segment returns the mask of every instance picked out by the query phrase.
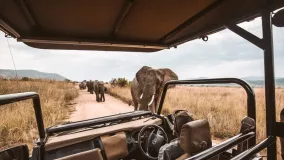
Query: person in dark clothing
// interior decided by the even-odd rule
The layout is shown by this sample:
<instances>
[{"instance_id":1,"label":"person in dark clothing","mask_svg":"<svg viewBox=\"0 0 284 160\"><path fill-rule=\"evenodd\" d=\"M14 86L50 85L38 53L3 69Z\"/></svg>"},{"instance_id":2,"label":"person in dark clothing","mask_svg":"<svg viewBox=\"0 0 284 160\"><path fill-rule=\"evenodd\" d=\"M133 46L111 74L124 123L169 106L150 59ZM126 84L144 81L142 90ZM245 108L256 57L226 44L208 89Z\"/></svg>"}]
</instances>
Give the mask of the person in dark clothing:
<instances>
[{"instance_id":1,"label":"person in dark clothing","mask_svg":"<svg viewBox=\"0 0 284 160\"><path fill-rule=\"evenodd\" d=\"M186 111L182 110L179 110L174 113L174 127L173 134L179 138L177 138L172 140L170 143L166 144L160 148L158 158L158 160L174 160L184 154L184 152L180 145L180 141L179 139L182 126L187 123L194 120L192 114L191 114Z\"/></svg>"}]
</instances>

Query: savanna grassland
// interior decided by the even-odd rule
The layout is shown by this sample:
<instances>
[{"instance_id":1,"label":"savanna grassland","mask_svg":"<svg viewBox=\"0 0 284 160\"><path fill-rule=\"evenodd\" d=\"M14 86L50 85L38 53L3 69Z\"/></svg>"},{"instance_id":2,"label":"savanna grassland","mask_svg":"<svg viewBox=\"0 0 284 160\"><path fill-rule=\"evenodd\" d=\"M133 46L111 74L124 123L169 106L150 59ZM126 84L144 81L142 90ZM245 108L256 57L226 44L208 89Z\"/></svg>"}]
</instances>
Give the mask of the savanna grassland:
<instances>
[{"instance_id":1,"label":"savanna grassland","mask_svg":"<svg viewBox=\"0 0 284 160\"><path fill-rule=\"evenodd\" d=\"M78 91L72 83L64 82L59 82L47 80L31 80L27 81L5 80L0 80L0 95L4 94L8 94L22 92L37 92L40 96L40 98L45 127L51 126L60 123L69 116L69 112L73 109L69 102L78 96ZM24 144L28 144L29 148L31 149L33 145L33 140L38 137L37 127L35 117L32 100L24 101L2 106L0 108L0 150L11 146L24 143Z\"/></svg>"},{"instance_id":2,"label":"savanna grassland","mask_svg":"<svg viewBox=\"0 0 284 160\"><path fill-rule=\"evenodd\" d=\"M165 116L166 115L177 109L185 109L194 114L195 119L199 119L203 118L208 119L211 129L213 136L218 138L225 139L239 133L241 120L246 116L246 93L243 88L225 87L198 87L176 86L178 87L169 90L167 94L162 112ZM266 130L265 119L266 119L265 112L265 93L263 88L255 88L256 106L257 120L256 118L257 128L257 141L259 142L264 139L266 135L265 130ZM119 98L128 103L131 101L131 95L129 87L121 88L119 87L109 88L110 94L115 96ZM276 89L276 96L277 120L279 120L279 114L281 110L284 106L284 89ZM278 144L278 153L280 147Z\"/></svg>"}]
</instances>

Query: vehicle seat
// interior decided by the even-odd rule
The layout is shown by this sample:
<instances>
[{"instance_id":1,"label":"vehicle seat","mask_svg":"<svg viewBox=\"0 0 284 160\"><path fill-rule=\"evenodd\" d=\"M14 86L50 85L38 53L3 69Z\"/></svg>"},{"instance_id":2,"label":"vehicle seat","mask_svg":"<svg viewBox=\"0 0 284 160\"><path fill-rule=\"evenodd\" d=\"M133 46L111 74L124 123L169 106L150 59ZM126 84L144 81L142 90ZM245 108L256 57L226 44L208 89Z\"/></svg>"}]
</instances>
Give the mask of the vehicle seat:
<instances>
[{"instance_id":1,"label":"vehicle seat","mask_svg":"<svg viewBox=\"0 0 284 160\"><path fill-rule=\"evenodd\" d=\"M94 149L86 151L71 155L56 159L59 160L103 160L103 158L100 152L100 149L96 148L97 149Z\"/></svg>"},{"instance_id":2,"label":"vehicle seat","mask_svg":"<svg viewBox=\"0 0 284 160\"><path fill-rule=\"evenodd\" d=\"M210 127L208 121L204 119L200 119L202 120L197 120L189 122L183 125L181 130L180 139L180 144L183 149L185 153L185 154L181 156L176 160L183 160L190 157L207 149L211 147L212 147L212 142L211 138Z\"/></svg>"}]
</instances>

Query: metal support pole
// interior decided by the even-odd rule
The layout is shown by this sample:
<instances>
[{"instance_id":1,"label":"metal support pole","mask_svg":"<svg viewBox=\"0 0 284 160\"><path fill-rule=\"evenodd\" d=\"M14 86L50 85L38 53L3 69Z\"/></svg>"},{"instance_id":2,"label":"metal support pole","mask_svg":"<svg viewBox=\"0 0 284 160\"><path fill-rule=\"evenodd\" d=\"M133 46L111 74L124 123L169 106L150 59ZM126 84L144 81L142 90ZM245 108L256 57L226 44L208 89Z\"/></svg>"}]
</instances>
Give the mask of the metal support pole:
<instances>
[{"instance_id":1,"label":"metal support pole","mask_svg":"<svg viewBox=\"0 0 284 160\"><path fill-rule=\"evenodd\" d=\"M262 39L261 39L258 37L249 32L244 29L240 27L235 24L231 24L226 26L228 29L242 37L253 44L262 49L264 49L263 47L263 43Z\"/></svg>"},{"instance_id":2,"label":"metal support pole","mask_svg":"<svg viewBox=\"0 0 284 160\"><path fill-rule=\"evenodd\" d=\"M45 133L43 120L41 108L40 99L38 95L37 97L33 98L34 109L36 114L35 113L36 117L37 125L40 137L41 140L40 140L42 143L45 137Z\"/></svg>"},{"instance_id":3,"label":"metal support pole","mask_svg":"<svg viewBox=\"0 0 284 160\"><path fill-rule=\"evenodd\" d=\"M266 125L267 137L273 136L275 135L273 132L273 127L276 122L275 103L275 87L274 62L273 41L272 28L271 17L271 13L268 8L264 8L262 12L262 21L264 48L264 59L265 81L265 87L266 109ZM267 149L267 156L268 160L277 160L276 143L272 143ZM275 142L276 141L276 137L273 137Z\"/></svg>"}]
</instances>

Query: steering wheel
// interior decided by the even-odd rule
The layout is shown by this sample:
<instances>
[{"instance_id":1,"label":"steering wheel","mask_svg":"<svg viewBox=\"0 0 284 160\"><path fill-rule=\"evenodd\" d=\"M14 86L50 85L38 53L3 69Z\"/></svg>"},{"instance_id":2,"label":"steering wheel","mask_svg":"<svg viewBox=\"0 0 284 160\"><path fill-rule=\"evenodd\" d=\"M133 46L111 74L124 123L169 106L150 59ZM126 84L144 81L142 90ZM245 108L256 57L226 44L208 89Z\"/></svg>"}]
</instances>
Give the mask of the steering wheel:
<instances>
[{"instance_id":1,"label":"steering wheel","mask_svg":"<svg viewBox=\"0 0 284 160\"><path fill-rule=\"evenodd\" d=\"M146 158L153 160L157 160L158 158L159 149L165 144L168 143L168 138L166 133L164 130L164 129L157 125L145 125L140 131L138 135L138 145L141 152Z\"/></svg>"}]
</instances>

